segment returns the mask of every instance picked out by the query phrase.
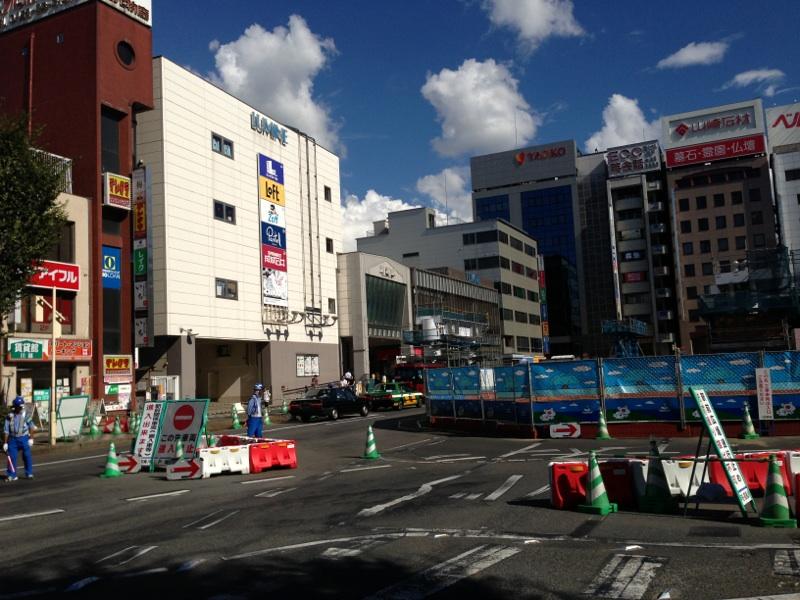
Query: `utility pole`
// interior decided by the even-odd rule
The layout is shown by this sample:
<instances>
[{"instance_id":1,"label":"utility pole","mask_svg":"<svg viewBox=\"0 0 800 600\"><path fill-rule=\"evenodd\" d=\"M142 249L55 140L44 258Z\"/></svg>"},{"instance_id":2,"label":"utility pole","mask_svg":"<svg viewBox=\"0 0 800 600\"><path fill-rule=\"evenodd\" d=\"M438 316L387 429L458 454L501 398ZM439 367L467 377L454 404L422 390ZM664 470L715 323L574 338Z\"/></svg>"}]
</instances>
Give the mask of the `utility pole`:
<instances>
[{"instance_id":1,"label":"utility pole","mask_svg":"<svg viewBox=\"0 0 800 600\"><path fill-rule=\"evenodd\" d=\"M57 430L56 423L57 414L56 393L57 388L56 381L56 367L57 363L56 350L57 339L61 336L61 325L64 319L62 315L56 310L56 289L54 286L51 290L51 299L49 303L42 297L38 301L39 305L51 309L51 331L50 350L51 372L51 384L49 398L49 444L55 447Z\"/></svg>"}]
</instances>

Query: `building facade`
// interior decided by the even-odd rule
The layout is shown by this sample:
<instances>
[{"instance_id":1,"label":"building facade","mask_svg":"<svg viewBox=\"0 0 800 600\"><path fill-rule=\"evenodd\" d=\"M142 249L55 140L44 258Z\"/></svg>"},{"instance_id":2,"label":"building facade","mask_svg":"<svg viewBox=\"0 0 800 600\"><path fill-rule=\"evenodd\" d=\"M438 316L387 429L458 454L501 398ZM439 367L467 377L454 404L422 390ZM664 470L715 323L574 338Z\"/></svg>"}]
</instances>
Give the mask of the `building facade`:
<instances>
[{"instance_id":1,"label":"building facade","mask_svg":"<svg viewBox=\"0 0 800 600\"><path fill-rule=\"evenodd\" d=\"M766 121L771 158L775 199L777 209L781 243L790 250L800 250L800 103L770 108L766 112Z\"/></svg>"},{"instance_id":2,"label":"building facade","mask_svg":"<svg viewBox=\"0 0 800 600\"><path fill-rule=\"evenodd\" d=\"M503 339L502 352L507 358L517 354L527 356L542 355L545 351L543 312L541 305L537 242L518 228L499 219L437 227L435 223L435 211L429 207L389 213L386 220L375 223L374 235L357 239L358 251L390 257L409 266L424 269L432 269L449 266L467 273L474 283L492 285L500 294Z\"/></svg>"},{"instance_id":3,"label":"building facade","mask_svg":"<svg viewBox=\"0 0 800 600\"><path fill-rule=\"evenodd\" d=\"M181 396L239 400L248 396L255 381L272 387L273 393L306 385L315 375L322 381L337 379L340 374L336 271L336 252L342 248L338 157L306 135L280 123L164 57L151 60L155 110L138 118L137 157L145 165L146 227L137 242L146 253L136 279L143 296L152 298L141 312L140 361L139 379L145 381L152 375L180 376Z\"/></svg>"}]
</instances>

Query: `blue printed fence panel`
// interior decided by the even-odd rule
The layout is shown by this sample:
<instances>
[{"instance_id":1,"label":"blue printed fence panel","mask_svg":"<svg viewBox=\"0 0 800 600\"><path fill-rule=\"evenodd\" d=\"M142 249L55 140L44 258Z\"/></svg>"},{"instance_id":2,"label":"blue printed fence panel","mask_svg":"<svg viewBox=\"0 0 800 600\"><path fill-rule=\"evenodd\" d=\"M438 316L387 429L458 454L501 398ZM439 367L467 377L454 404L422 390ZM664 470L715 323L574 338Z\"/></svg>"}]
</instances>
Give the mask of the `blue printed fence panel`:
<instances>
[{"instance_id":1,"label":"blue printed fence panel","mask_svg":"<svg viewBox=\"0 0 800 600\"><path fill-rule=\"evenodd\" d=\"M597 423L599 419L600 400L565 400L563 401L537 401L533 403L534 421L536 425L548 425L569 422Z\"/></svg>"},{"instance_id":2,"label":"blue printed fence panel","mask_svg":"<svg viewBox=\"0 0 800 600\"><path fill-rule=\"evenodd\" d=\"M452 375L450 369L444 368L440 369L429 369L425 371L426 375L426 391L425 393L427 402L430 406L430 415L436 417L454 417L455 415L453 400L452 381Z\"/></svg>"},{"instance_id":3,"label":"blue printed fence panel","mask_svg":"<svg viewBox=\"0 0 800 600\"><path fill-rule=\"evenodd\" d=\"M495 391L495 399L490 405L484 404L487 419L511 422L516 422L516 408L515 403L516 397L515 388L516 384L514 371L520 367L498 367L494 369Z\"/></svg>"},{"instance_id":4,"label":"blue printed fence panel","mask_svg":"<svg viewBox=\"0 0 800 600\"><path fill-rule=\"evenodd\" d=\"M777 420L797 419L800 415L800 352L771 352L764 355L764 367L770 370L773 405L773 416ZM751 410L751 414L756 418L758 413Z\"/></svg>"},{"instance_id":5,"label":"blue printed fence panel","mask_svg":"<svg viewBox=\"0 0 800 600\"><path fill-rule=\"evenodd\" d=\"M578 360L580 361L535 363L530 366L531 378L534 394L538 398L560 398L572 399L576 397L599 398L599 382L597 361L591 360Z\"/></svg>"},{"instance_id":6,"label":"blue printed fence panel","mask_svg":"<svg viewBox=\"0 0 800 600\"><path fill-rule=\"evenodd\" d=\"M603 360L603 378L606 396L606 417L608 422L679 421L681 417L677 391L675 356L654 356L652 357L634 357Z\"/></svg>"},{"instance_id":7,"label":"blue printed fence panel","mask_svg":"<svg viewBox=\"0 0 800 600\"><path fill-rule=\"evenodd\" d=\"M742 421L744 410L744 404L747 403L749 408L750 413L754 419L757 414L757 400L755 395L747 395L737 394L735 395L715 393L713 395L709 394L709 399L715 410L719 419L723 421ZM685 412L687 421L701 421L701 417L693 396L689 395L684 398Z\"/></svg>"},{"instance_id":8,"label":"blue printed fence panel","mask_svg":"<svg viewBox=\"0 0 800 600\"><path fill-rule=\"evenodd\" d=\"M457 418L479 419L483 418L480 397L480 370L476 367L461 367L451 369L455 413Z\"/></svg>"},{"instance_id":9,"label":"blue printed fence panel","mask_svg":"<svg viewBox=\"0 0 800 600\"><path fill-rule=\"evenodd\" d=\"M681 357L681 375L685 393L689 394L689 386L702 387L709 395L716 391L724 394L734 392L752 392L755 388L755 369L759 367L759 353L728 353L716 355L697 355Z\"/></svg>"}]
</instances>

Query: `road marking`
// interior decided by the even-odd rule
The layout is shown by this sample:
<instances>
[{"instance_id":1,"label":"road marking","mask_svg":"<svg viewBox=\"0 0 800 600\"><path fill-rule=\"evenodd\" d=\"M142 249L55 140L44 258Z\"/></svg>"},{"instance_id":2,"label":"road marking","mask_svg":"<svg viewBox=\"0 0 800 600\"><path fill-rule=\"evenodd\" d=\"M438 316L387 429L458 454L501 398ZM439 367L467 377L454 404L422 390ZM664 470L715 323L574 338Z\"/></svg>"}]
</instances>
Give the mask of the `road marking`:
<instances>
[{"instance_id":1,"label":"road marking","mask_svg":"<svg viewBox=\"0 0 800 600\"><path fill-rule=\"evenodd\" d=\"M481 545L426 570L416 574L407 580L380 590L368 598L376 600L386 598L419 599L430 596L456 583L461 580L476 574L520 552L520 549L501 545Z\"/></svg>"},{"instance_id":2,"label":"road marking","mask_svg":"<svg viewBox=\"0 0 800 600\"><path fill-rule=\"evenodd\" d=\"M361 510L357 516L373 516L387 509L407 501L413 500L430 493L435 485L458 479L464 475L455 475L421 485L417 491L383 504L379 504L372 507Z\"/></svg>"},{"instance_id":3,"label":"road marking","mask_svg":"<svg viewBox=\"0 0 800 600\"><path fill-rule=\"evenodd\" d=\"M111 566L117 567L126 564L158 547L159 546L147 546L136 552L129 558L128 558ZM95 564L99 564L122 555L132 550L139 548L139 546L136 545L130 546L105 557L95 562Z\"/></svg>"},{"instance_id":4,"label":"road marking","mask_svg":"<svg viewBox=\"0 0 800 600\"><path fill-rule=\"evenodd\" d=\"M156 567L150 569L122 574L120 577L127 578L149 575L167 572L169 568L165 567Z\"/></svg>"},{"instance_id":5,"label":"road marking","mask_svg":"<svg viewBox=\"0 0 800 600\"><path fill-rule=\"evenodd\" d=\"M197 528L200 530L205 530L233 516L239 512L239 510L236 510L212 522Z\"/></svg>"},{"instance_id":6,"label":"road marking","mask_svg":"<svg viewBox=\"0 0 800 600\"><path fill-rule=\"evenodd\" d=\"M455 458L441 459L434 462L441 463L449 463L459 461L465 461L478 460L485 459L485 456L468 456L460 458Z\"/></svg>"},{"instance_id":7,"label":"road marking","mask_svg":"<svg viewBox=\"0 0 800 600\"><path fill-rule=\"evenodd\" d=\"M482 493L473 493L468 495L464 498L467 500L475 500L481 497Z\"/></svg>"},{"instance_id":8,"label":"road marking","mask_svg":"<svg viewBox=\"0 0 800 600\"><path fill-rule=\"evenodd\" d=\"M774 557L773 568L774 573L778 575L785 575L796 576L800 575L800 550L795 550L791 551L787 550L777 550Z\"/></svg>"},{"instance_id":9,"label":"road marking","mask_svg":"<svg viewBox=\"0 0 800 600\"><path fill-rule=\"evenodd\" d=\"M204 516L183 526L183 528L187 528L190 527L195 524L205 520L223 511L225 509L220 509L216 511L214 511Z\"/></svg>"},{"instance_id":10,"label":"road marking","mask_svg":"<svg viewBox=\"0 0 800 600\"><path fill-rule=\"evenodd\" d=\"M550 490L550 486L549 484L545 484L545 485L531 492L524 497L528 498L532 498L544 493L548 492Z\"/></svg>"},{"instance_id":11,"label":"road marking","mask_svg":"<svg viewBox=\"0 0 800 600\"><path fill-rule=\"evenodd\" d=\"M405 444L384 450L384 452L388 452L397 450L417 445L424 443L433 439L434 438L426 438L418 441Z\"/></svg>"},{"instance_id":12,"label":"road marking","mask_svg":"<svg viewBox=\"0 0 800 600\"><path fill-rule=\"evenodd\" d=\"M344 473L360 471L377 469L388 468L392 466L391 464L387 464L383 465L379 465L366 467L360 467L340 470L340 473Z\"/></svg>"},{"instance_id":13,"label":"road marking","mask_svg":"<svg viewBox=\"0 0 800 600\"><path fill-rule=\"evenodd\" d=\"M773 595L767 596L763 596L745 597L725 600L800 600L800 594L796 593L790 593L788 594Z\"/></svg>"},{"instance_id":14,"label":"road marking","mask_svg":"<svg viewBox=\"0 0 800 600\"><path fill-rule=\"evenodd\" d=\"M181 495L190 491L191 490L186 489L182 490L178 490L170 492L155 494L144 496L129 498L125 500L131 502L136 501L143 501L151 499L165 497Z\"/></svg>"},{"instance_id":15,"label":"road marking","mask_svg":"<svg viewBox=\"0 0 800 600\"><path fill-rule=\"evenodd\" d=\"M615 598L629 600L638 600L643 597L656 574L656 570L662 566L666 559L635 555L628 555L616 554L604 567L589 587L584 591L585 595L602 598Z\"/></svg>"},{"instance_id":16,"label":"road marking","mask_svg":"<svg viewBox=\"0 0 800 600\"><path fill-rule=\"evenodd\" d=\"M53 510L31 513L25 513L4 517L0 517L0 522L16 520L35 517L44 516L66 512L62 509L53 509Z\"/></svg>"},{"instance_id":17,"label":"road marking","mask_svg":"<svg viewBox=\"0 0 800 600\"><path fill-rule=\"evenodd\" d=\"M526 453L540 446L542 442L539 442L532 444L520 449L513 451L507 453L499 456L498 459L509 458L507 457L513 456L517 454Z\"/></svg>"},{"instance_id":18,"label":"road marking","mask_svg":"<svg viewBox=\"0 0 800 600\"><path fill-rule=\"evenodd\" d=\"M349 548L335 547L331 547L327 549L322 553L322 557L332 559L337 559L347 557L354 557L359 555L365 550L387 543L389 540L371 539L358 541L354 546Z\"/></svg>"},{"instance_id":19,"label":"road marking","mask_svg":"<svg viewBox=\"0 0 800 600\"><path fill-rule=\"evenodd\" d=\"M290 488L280 488L260 493L255 495L255 497L271 498L284 493L290 492L297 489L295 486Z\"/></svg>"},{"instance_id":20,"label":"road marking","mask_svg":"<svg viewBox=\"0 0 800 600\"><path fill-rule=\"evenodd\" d=\"M294 475L290 475L288 476L276 477L245 481L241 481L240 483L245 485L252 484L258 484L294 478Z\"/></svg>"},{"instance_id":21,"label":"road marking","mask_svg":"<svg viewBox=\"0 0 800 600\"><path fill-rule=\"evenodd\" d=\"M187 561L182 564L177 568L177 572L185 572L190 571L194 569L207 560L203 558L197 558L199 559L194 559Z\"/></svg>"},{"instance_id":22,"label":"road marking","mask_svg":"<svg viewBox=\"0 0 800 600\"><path fill-rule=\"evenodd\" d=\"M459 492L449 496L449 498L454 499L459 499L465 496L466 494L466 492Z\"/></svg>"},{"instance_id":23,"label":"road marking","mask_svg":"<svg viewBox=\"0 0 800 600\"><path fill-rule=\"evenodd\" d=\"M467 457L472 456L468 453L458 453L454 454L437 455L425 457L425 460L437 460L446 458L457 457Z\"/></svg>"},{"instance_id":24,"label":"road marking","mask_svg":"<svg viewBox=\"0 0 800 600\"><path fill-rule=\"evenodd\" d=\"M37 468L54 465L81 461L90 460L107 457L107 453L102 455L98 455L69 459L40 463L36 463Z\"/></svg>"},{"instance_id":25,"label":"road marking","mask_svg":"<svg viewBox=\"0 0 800 600\"><path fill-rule=\"evenodd\" d=\"M495 501L508 491L521 479L522 479L523 475L512 475L499 487L493 492L484 498L485 501Z\"/></svg>"},{"instance_id":26,"label":"road marking","mask_svg":"<svg viewBox=\"0 0 800 600\"><path fill-rule=\"evenodd\" d=\"M229 557L221 557L222 561L236 560L280 552L295 550L324 545L348 543L369 539L388 540L399 539L405 537L425 537L423 536L401 533L387 533L385 534L376 534L364 536L357 536L313 541L253 551Z\"/></svg>"}]
</instances>

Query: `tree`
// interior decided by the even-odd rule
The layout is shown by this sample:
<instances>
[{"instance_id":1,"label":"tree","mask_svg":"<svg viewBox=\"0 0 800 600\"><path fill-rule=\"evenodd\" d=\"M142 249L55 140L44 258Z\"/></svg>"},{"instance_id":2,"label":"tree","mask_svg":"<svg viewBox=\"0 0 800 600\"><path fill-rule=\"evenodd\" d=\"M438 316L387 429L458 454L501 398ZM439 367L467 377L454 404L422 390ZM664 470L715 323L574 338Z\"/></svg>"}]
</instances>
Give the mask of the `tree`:
<instances>
[{"instance_id":1,"label":"tree","mask_svg":"<svg viewBox=\"0 0 800 600\"><path fill-rule=\"evenodd\" d=\"M26 283L36 267L37 262L42 260L58 240L66 220L65 210L56 201L60 188L63 173L43 160L44 155L33 147L27 131L25 118L0 117L0 316L8 314L12 310L17 299L24 293Z\"/></svg>"}]
</instances>

